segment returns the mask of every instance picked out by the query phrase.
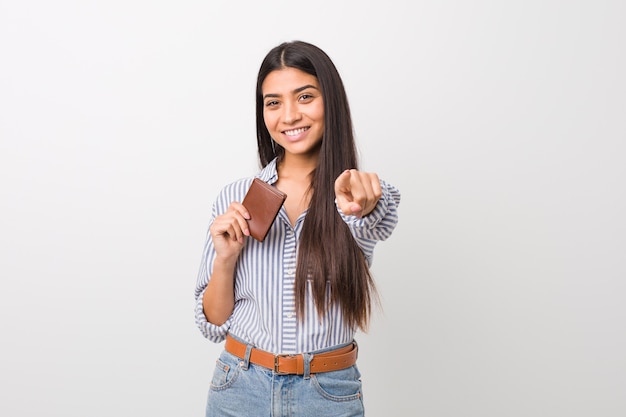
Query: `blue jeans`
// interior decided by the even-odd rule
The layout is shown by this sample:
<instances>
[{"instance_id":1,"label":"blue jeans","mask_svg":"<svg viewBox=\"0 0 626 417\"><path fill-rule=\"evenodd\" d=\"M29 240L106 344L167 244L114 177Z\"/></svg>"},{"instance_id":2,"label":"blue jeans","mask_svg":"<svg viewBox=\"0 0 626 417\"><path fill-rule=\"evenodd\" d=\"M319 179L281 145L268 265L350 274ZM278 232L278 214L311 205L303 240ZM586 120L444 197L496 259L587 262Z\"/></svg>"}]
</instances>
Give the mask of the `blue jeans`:
<instances>
[{"instance_id":1,"label":"blue jeans","mask_svg":"<svg viewBox=\"0 0 626 417\"><path fill-rule=\"evenodd\" d=\"M208 396L206 417L322 417L329 416L362 417L364 413L360 375L356 365L343 370L312 374L306 374L312 354L305 354L305 375L285 375L277 374L272 370L250 363L224 351L217 361Z\"/></svg>"}]
</instances>

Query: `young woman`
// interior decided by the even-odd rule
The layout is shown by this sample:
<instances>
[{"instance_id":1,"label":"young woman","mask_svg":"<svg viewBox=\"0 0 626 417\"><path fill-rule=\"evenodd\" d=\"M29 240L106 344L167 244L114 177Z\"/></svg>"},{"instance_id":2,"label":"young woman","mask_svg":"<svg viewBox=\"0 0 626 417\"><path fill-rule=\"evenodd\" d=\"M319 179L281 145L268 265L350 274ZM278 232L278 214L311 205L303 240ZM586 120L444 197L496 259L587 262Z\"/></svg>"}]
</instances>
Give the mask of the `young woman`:
<instances>
[{"instance_id":1,"label":"young woman","mask_svg":"<svg viewBox=\"0 0 626 417\"><path fill-rule=\"evenodd\" d=\"M204 336L215 342L225 341L225 349L218 360L210 387L206 416L363 416L360 375L356 365L357 348L354 338L356 330L366 328L376 293L369 267L376 242L390 237L398 220L399 191L373 173L359 171L348 102L341 78L327 53L309 43L294 41L274 47L262 62L257 79L256 102L258 153L262 169L256 176L288 195L265 240L261 242L249 236L248 222L249 214L242 202L253 178L242 179L223 187L214 204L196 288L196 321Z\"/></svg>"}]
</instances>

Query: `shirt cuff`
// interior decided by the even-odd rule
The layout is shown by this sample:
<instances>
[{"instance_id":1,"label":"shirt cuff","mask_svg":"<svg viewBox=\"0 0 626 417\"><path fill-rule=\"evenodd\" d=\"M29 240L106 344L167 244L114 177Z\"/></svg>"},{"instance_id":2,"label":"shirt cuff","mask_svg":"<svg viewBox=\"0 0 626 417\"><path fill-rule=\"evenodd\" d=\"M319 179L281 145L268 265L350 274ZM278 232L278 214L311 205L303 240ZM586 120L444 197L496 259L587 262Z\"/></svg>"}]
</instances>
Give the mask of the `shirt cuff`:
<instances>
[{"instance_id":1,"label":"shirt cuff","mask_svg":"<svg viewBox=\"0 0 626 417\"><path fill-rule=\"evenodd\" d=\"M231 324L229 319L223 324L219 326L209 322L204 314L203 305L203 299L206 288L204 289L197 298L195 311L196 324L205 337L213 342L218 343L224 341L228 332Z\"/></svg>"}]
</instances>

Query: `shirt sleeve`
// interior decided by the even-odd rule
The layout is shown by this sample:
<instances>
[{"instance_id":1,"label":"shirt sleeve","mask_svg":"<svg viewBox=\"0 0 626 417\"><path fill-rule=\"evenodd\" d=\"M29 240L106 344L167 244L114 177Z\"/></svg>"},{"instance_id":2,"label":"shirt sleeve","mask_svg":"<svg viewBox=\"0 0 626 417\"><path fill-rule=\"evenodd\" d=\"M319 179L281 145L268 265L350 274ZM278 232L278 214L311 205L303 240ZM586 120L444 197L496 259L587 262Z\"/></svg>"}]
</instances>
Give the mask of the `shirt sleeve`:
<instances>
[{"instance_id":1,"label":"shirt sleeve","mask_svg":"<svg viewBox=\"0 0 626 417\"><path fill-rule=\"evenodd\" d=\"M390 237L398 222L398 208L401 197L400 191L392 185L380 179L382 195L373 211L361 218L353 215L348 215L344 214L335 201L337 209L342 218L351 230L353 236L362 250L366 257L368 264L372 263L374 247L378 241L383 241Z\"/></svg>"},{"instance_id":2,"label":"shirt sleeve","mask_svg":"<svg viewBox=\"0 0 626 417\"><path fill-rule=\"evenodd\" d=\"M224 340L230 327L230 319L220 326L210 323L205 316L203 309L203 299L210 277L215 257L215 252L211 235L207 230L206 240L202 254L195 292L195 321L197 326L205 337L214 342L218 343ZM209 227L216 215L216 208L214 204L211 217Z\"/></svg>"}]
</instances>

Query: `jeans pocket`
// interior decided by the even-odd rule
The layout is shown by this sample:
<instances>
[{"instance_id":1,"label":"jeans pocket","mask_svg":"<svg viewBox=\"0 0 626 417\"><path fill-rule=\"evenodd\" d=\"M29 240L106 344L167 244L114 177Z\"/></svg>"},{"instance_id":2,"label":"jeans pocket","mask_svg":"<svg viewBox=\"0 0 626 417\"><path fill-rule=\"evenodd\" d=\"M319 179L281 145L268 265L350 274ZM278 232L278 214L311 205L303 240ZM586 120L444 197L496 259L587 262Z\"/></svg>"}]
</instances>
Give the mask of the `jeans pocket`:
<instances>
[{"instance_id":1,"label":"jeans pocket","mask_svg":"<svg viewBox=\"0 0 626 417\"><path fill-rule=\"evenodd\" d=\"M361 392L362 386L360 377L362 376L355 365L351 367L343 370L313 374L311 377L312 383L319 393L325 398L334 401L351 401L361 398Z\"/></svg>"},{"instance_id":2,"label":"jeans pocket","mask_svg":"<svg viewBox=\"0 0 626 417\"><path fill-rule=\"evenodd\" d=\"M211 390L222 390L227 388L233 384L236 381L241 369L237 361L230 361L222 355L217 361L210 386Z\"/></svg>"}]
</instances>

